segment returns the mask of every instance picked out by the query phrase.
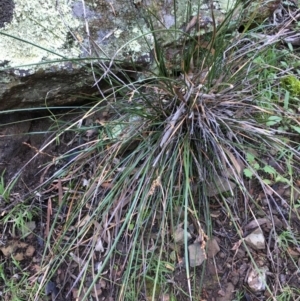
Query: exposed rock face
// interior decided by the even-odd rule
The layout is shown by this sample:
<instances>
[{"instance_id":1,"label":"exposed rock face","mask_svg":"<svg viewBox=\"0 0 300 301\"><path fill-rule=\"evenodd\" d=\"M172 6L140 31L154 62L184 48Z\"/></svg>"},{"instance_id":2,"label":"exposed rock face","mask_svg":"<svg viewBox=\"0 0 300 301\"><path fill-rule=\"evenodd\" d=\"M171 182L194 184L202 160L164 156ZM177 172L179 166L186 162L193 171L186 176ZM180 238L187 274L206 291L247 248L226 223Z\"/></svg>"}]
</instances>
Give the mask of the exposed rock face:
<instances>
[{"instance_id":1,"label":"exposed rock face","mask_svg":"<svg viewBox=\"0 0 300 301\"><path fill-rule=\"evenodd\" d=\"M97 88L92 88L93 82L93 77L82 69L75 69L68 72L62 69L57 72L48 72L42 69L31 75L21 76L17 75L12 72L3 72L1 75L0 90L2 94L2 99L0 102L0 110L11 110L19 108L49 106L53 106L66 105L75 103L78 98L83 95L91 95L97 92Z\"/></svg>"},{"instance_id":2,"label":"exposed rock face","mask_svg":"<svg viewBox=\"0 0 300 301\"><path fill-rule=\"evenodd\" d=\"M96 76L92 75L90 63L111 67L113 62L118 62L119 66L135 65L141 68L150 63L150 51L153 41L152 29L163 47L168 47L172 51L171 44L180 45L180 39L188 35L199 35L210 32L225 19L225 14L235 6L235 0L214 1L213 7L198 0L190 0L188 6L186 1L180 0L169 1L127 0L84 0L70 0L66 1L58 0L2 0L0 6L0 110L4 110L21 108L60 105L75 102L76 94L83 93L90 95L96 92L96 88L91 88L96 80L103 74L103 69ZM271 0L276 3L280 0Z\"/></svg>"},{"instance_id":3,"label":"exposed rock face","mask_svg":"<svg viewBox=\"0 0 300 301\"><path fill-rule=\"evenodd\" d=\"M94 57L94 62L105 63L109 65L112 59L121 61L127 64L137 63L142 65L149 62L149 48L142 33L148 30L143 18L138 16L138 12L132 2L128 0L102 1L84 1L85 8L80 0L73 1L39 0L26 1L22 0L7 1L1 1L0 10L0 111L15 108L43 106L46 101L48 106L59 105L74 101L76 97L72 97L80 92L88 94L95 93L96 89L91 88L95 80L90 69L90 59Z\"/></svg>"}]
</instances>

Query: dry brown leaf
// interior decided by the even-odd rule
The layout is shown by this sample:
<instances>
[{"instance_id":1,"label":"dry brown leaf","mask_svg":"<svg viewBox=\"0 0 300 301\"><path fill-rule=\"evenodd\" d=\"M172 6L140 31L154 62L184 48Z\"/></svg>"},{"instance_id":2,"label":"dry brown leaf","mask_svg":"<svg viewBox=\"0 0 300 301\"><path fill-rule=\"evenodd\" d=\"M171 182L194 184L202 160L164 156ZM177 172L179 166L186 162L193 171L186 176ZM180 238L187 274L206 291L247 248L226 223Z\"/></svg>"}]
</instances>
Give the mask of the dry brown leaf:
<instances>
[{"instance_id":1,"label":"dry brown leaf","mask_svg":"<svg viewBox=\"0 0 300 301\"><path fill-rule=\"evenodd\" d=\"M101 288L105 288L107 284L105 280L104 279L100 279L99 282Z\"/></svg>"},{"instance_id":2,"label":"dry brown leaf","mask_svg":"<svg viewBox=\"0 0 300 301\"><path fill-rule=\"evenodd\" d=\"M175 270L174 266L168 263L165 263L165 267L169 270L174 271Z\"/></svg>"},{"instance_id":3,"label":"dry brown leaf","mask_svg":"<svg viewBox=\"0 0 300 301\"><path fill-rule=\"evenodd\" d=\"M232 248L230 249L233 250L238 250L242 242L242 240L240 240L235 243L234 244Z\"/></svg>"},{"instance_id":4,"label":"dry brown leaf","mask_svg":"<svg viewBox=\"0 0 300 301\"><path fill-rule=\"evenodd\" d=\"M296 257L300 256L300 253L298 251L293 249L289 247L287 250L290 255L294 257Z\"/></svg>"},{"instance_id":5,"label":"dry brown leaf","mask_svg":"<svg viewBox=\"0 0 300 301\"><path fill-rule=\"evenodd\" d=\"M102 284L99 283L95 284L93 290L91 291L91 295L95 298L101 295L102 293L101 285Z\"/></svg>"},{"instance_id":6,"label":"dry brown leaf","mask_svg":"<svg viewBox=\"0 0 300 301\"><path fill-rule=\"evenodd\" d=\"M25 255L29 257L32 257L35 251L35 250L34 246L30 245L26 250Z\"/></svg>"},{"instance_id":7,"label":"dry brown leaf","mask_svg":"<svg viewBox=\"0 0 300 301\"><path fill-rule=\"evenodd\" d=\"M192 17L192 18L187 25L185 29L186 33L187 32L191 29L198 23L200 18L199 15L196 15Z\"/></svg>"},{"instance_id":8,"label":"dry brown leaf","mask_svg":"<svg viewBox=\"0 0 300 301\"><path fill-rule=\"evenodd\" d=\"M31 265L31 270L37 273L41 271L41 266L37 264L33 264L35 265Z\"/></svg>"},{"instance_id":9,"label":"dry brown leaf","mask_svg":"<svg viewBox=\"0 0 300 301\"><path fill-rule=\"evenodd\" d=\"M29 245L28 244L24 242L14 241L10 241L6 244L7 245L0 248L0 249L5 257L7 257L11 255L16 249L21 248L25 248Z\"/></svg>"},{"instance_id":10,"label":"dry brown leaf","mask_svg":"<svg viewBox=\"0 0 300 301\"><path fill-rule=\"evenodd\" d=\"M76 227L80 227L78 228L82 227L88 223L91 219L90 215L88 213L86 216L77 223Z\"/></svg>"},{"instance_id":11,"label":"dry brown leaf","mask_svg":"<svg viewBox=\"0 0 300 301\"><path fill-rule=\"evenodd\" d=\"M221 212L222 211L210 211L210 214L212 218L216 218L220 216Z\"/></svg>"},{"instance_id":12,"label":"dry brown leaf","mask_svg":"<svg viewBox=\"0 0 300 301\"><path fill-rule=\"evenodd\" d=\"M226 153L230 160L235 170L239 176L241 175L244 169L244 167L245 167L243 162L235 157L230 151L224 148L225 153Z\"/></svg>"},{"instance_id":13,"label":"dry brown leaf","mask_svg":"<svg viewBox=\"0 0 300 301\"><path fill-rule=\"evenodd\" d=\"M80 265L84 266L83 265L85 264L85 261L77 256L72 252L70 252L70 255L74 261Z\"/></svg>"},{"instance_id":14,"label":"dry brown leaf","mask_svg":"<svg viewBox=\"0 0 300 301\"><path fill-rule=\"evenodd\" d=\"M245 226L245 230L250 230L269 222L270 224L270 220L267 218L258 218L254 220L253 220L250 222Z\"/></svg>"},{"instance_id":15,"label":"dry brown leaf","mask_svg":"<svg viewBox=\"0 0 300 301\"><path fill-rule=\"evenodd\" d=\"M14 253L13 258L18 261L22 261L24 258L24 254L20 252L15 254Z\"/></svg>"}]
</instances>

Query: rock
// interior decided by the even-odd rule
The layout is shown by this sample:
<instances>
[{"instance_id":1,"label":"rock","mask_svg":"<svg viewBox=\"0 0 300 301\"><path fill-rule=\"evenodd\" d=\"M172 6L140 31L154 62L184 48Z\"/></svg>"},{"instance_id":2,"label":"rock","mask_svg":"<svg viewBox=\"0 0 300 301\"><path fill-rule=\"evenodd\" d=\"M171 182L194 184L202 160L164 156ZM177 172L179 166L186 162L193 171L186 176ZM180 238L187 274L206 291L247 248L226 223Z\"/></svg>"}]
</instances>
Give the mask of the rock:
<instances>
[{"instance_id":1,"label":"rock","mask_svg":"<svg viewBox=\"0 0 300 301\"><path fill-rule=\"evenodd\" d=\"M45 101L49 106L74 103L77 98L71 95L85 94L90 95L97 92L97 88L91 88L95 81L90 66L88 59L93 58L96 65L95 75L98 79L103 73L103 68L97 71L97 67L100 61L109 65L112 59L126 62L126 66L135 64L142 66L150 61L149 47L145 40L152 39L151 35L142 36L144 31L149 31L144 20L139 14L131 1L124 0L110 2L89 0L84 2L77 0L65 1L45 0L41 2L37 0L28 1L18 0L6 0L0 7L0 72L0 110L27 107L45 106ZM101 89L107 88L100 83Z\"/></svg>"},{"instance_id":2,"label":"rock","mask_svg":"<svg viewBox=\"0 0 300 301\"><path fill-rule=\"evenodd\" d=\"M226 287L218 292L219 295L221 295L216 298L217 301L229 301L233 300L234 288L233 284L230 282L229 281L226 285Z\"/></svg>"},{"instance_id":3,"label":"rock","mask_svg":"<svg viewBox=\"0 0 300 301\"><path fill-rule=\"evenodd\" d=\"M32 257L35 251L35 247L31 245L26 249L25 256L28 257Z\"/></svg>"},{"instance_id":4,"label":"rock","mask_svg":"<svg viewBox=\"0 0 300 301\"><path fill-rule=\"evenodd\" d=\"M173 238L175 243L179 244L183 244L184 243L185 235L184 229L182 227L183 223L180 223L177 227L173 234ZM189 239L191 238L191 234L188 232L186 232L187 239Z\"/></svg>"},{"instance_id":5,"label":"rock","mask_svg":"<svg viewBox=\"0 0 300 301\"><path fill-rule=\"evenodd\" d=\"M124 69L128 68L135 71L143 69L150 61L150 53L153 41L152 30L156 31L156 38L166 46L171 44L176 40L177 47L181 45L180 38L185 38L187 33L192 36L210 33L225 20L227 12L235 6L236 0L215 1L212 11L208 0L199 7L199 0L190 0L189 5L190 16L187 15L187 6L186 1L176 1L176 23L174 13L174 6L172 1L130 1L126 0L112 1L74 0L66 1L46 0L42 1L36 0L27 1L21 0L6 0L1 2L0 11L0 111L28 107L55 106L72 104L78 102L76 95L83 95L90 96L110 88L99 79L105 72L105 76L111 72L119 73L113 62L118 61L118 66ZM172 47L166 47L166 62L169 56L175 58L182 53ZM90 62L93 62L94 78ZM252 4L257 2L261 6L261 1L253 1ZM98 86L93 88L96 79ZM240 15L240 10L233 16ZM148 27L150 22L154 28ZM190 22L186 22L189 16Z\"/></svg>"},{"instance_id":6,"label":"rock","mask_svg":"<svg viewBox=\"0 0 300 301\"><path fill-rule=\"evenodd\" d=\"M256 218L250 222L245 226L245 230L249 230L259 227L257 226L261 226L267 223L271 225L272 227L272 224L269 218L265 217L266 218Z\"/></svg>"},{"instance_id":7,"label":"rock","mask_svg":"<svg viewBox=\"0 0 300 301\"><path fill-rule=\"evenodd\" d=\"M55 283L51 281L48 281L45 287L45 292L46 296L47 296L53 293L56 295L57 295L58 291L59 291Z\"/></svg>"},{"instance_id":8,"label":"rock","mask_svg":"<svg viewBox=\"0 0 300 301\"><path fill-rule=\"evenodd\" d=\"M254 268L252 268L248 275L247 282L249 286L249 287L253 292L257 292L264 291L266 288L266 273L268 270L268 268L266 267L262 267L257 270Z\"/></svg>"},{"instance_id":9,"label":"rock","mask_svg":"<svg viewBox=\"0 0 300 301\"><path fill-rule=\"evenodd\" d=\"M232 191L236 186L236 183L235 183L231 181L227 178L219 177L214 182L207 186L207 195L208 197L212 197L217 195L221 193Z\"/></svg>"},{"instance_id":10,"label":"rock","mask_svg":"<svg viewBox=\"0 0 300 301\"><path fill-rule=\"evenodd\" d=\"M2 0L0 6L0 28L3 27L4 27L5 23L10 23L13 17L14 7L15 7L14 2L13 0Z\"/></svg>"},{"instance_id":11,"label":"rock","mask_svg":"<svg viewBox=\"0 0 300 301\"><path fill-rule=\"evenodd\" d=\"M22 238L24 238L33 232L33 231L36 227L36 225L35 221L30 221L28 222L27 222L23 225L20 226L20 230L22 234Z\"/></svg>"},{"instance_id":12,"label":"rock","mask_svg":"<svg viewBox=\"0 0 300 301\"><path fill-rule=\"evenodd\" d=\"M216 256L216 255L220 250L220 248L216 239L214 238L213 238L208 241L207 242L207 254L208 258L212 258Z\"/></svg>"},{"instance_id":13,"label":"rock","mask_svg":"<svg viewBox=\"0 0 300 301\"><path fill-rule=\"evenodd\" d=\"M190 267L193 267L200 266L207 257L206 256L205 250L202 248L201 244L197 243L196 243L188 246L189 254L189 259Z\"/></svg>"},{"instance_id":14,"label":"rock","mask_svg":"<svg viewBox=\"0 0 300 301\"><path fill-rule=\"evenodd\" d=\"M258 228L246 237L244 239L247 244L251 247L256 250L264 249L265 247L265 239L262 230L259 228Z\"/></svg>"}]
</instances>

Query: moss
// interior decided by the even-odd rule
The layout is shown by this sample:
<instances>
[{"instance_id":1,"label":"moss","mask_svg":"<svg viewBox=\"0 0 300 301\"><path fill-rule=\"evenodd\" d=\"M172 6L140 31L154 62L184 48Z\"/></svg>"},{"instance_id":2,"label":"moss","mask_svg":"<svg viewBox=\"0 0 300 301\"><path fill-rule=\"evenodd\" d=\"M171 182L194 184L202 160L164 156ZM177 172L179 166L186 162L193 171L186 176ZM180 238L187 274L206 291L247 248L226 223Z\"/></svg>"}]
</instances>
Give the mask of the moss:
<instances>
[{"instance_id":1,"label":"moss","mask_svg":"<svg viewBox=\"0 0 300 301\"><path fill-rule=\"evenodd\" d=\"M288 75L290 76L284 77L281 81L281 83L282 87L290 92L292 96L300 96L300 80L296 77L292 75Z\"/></svg>"},{"instance_id":2,"label":"moss","mask_svg":"<svg viewBox=\"0 0 300 301\"><path fill-rule=\"evenodd\" d=\"M155 286L155 284L154 280L148 278L145 280L146 284L146 292L147 300L151 300L150 299L153 295L153 291L154 293L155 298L157 301L161 292L161 286L157 284ZM155 292L154 290L155 288Z\"/></svg>"}]
</instances>

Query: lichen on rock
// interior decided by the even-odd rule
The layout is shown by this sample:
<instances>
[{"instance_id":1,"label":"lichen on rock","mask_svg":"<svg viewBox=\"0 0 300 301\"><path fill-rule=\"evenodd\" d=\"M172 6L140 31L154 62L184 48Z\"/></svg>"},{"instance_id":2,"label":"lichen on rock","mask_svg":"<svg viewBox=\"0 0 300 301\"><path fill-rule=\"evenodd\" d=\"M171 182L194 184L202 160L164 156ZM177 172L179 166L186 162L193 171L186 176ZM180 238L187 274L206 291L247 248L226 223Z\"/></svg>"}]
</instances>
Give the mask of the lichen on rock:
<instances>
[{"instance_id":1,"label":"lichen on rock","mask_svg":"<svg viewBox=\"0 0 300 301\"><path fill-rule=\"evenodd\" d=\"M29 1L19 0L15 0L13 14L9 23L5 23L4 27L0 29L1 40L0 47L1 57L8 61L10 66L16 67L31 64L60 59L64 57L68 58L78 56L79 50L74 44L70 47L66 43L68 31L79 27L79 21L73 17L70 6L61 1L57 2L54 0L33 0ZM6 11L12 8L10 0L6 0L2 5Z\"/></svg>"}]
</instances>

